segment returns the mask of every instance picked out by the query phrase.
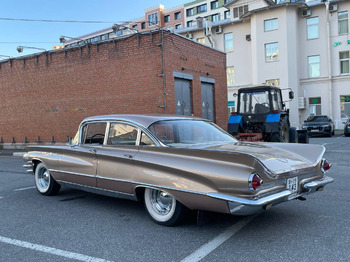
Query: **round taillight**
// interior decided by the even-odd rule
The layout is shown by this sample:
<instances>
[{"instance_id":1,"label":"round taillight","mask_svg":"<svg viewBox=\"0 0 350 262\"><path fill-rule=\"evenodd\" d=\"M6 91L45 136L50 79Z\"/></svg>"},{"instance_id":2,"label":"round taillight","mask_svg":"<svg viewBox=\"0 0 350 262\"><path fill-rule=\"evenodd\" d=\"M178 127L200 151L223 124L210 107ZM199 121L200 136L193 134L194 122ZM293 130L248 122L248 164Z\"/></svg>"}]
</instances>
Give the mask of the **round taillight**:
<instances>
[{"instance_id":1,"label":"round taillight","mask_svg":"<svg viewBox=\"0 0 350 262\"><path fill-rule=\"evenodd\" d=\"M254 173L250 175L248 182L250 190L255 191L259 189L263 183L263 181L259 175L255 173Z\"/></svg>"},{"instance_id":2,"label":"round taillight","mask_svg":"<svg viewBox=\"0 0 350 262\"><path fill-rule=\"evenodd\" d=\"M321 163L321 170L324 174L325 173L331 168L332 164L331 164L325 159L323 159Z\"/></svg>"}]
</instances>

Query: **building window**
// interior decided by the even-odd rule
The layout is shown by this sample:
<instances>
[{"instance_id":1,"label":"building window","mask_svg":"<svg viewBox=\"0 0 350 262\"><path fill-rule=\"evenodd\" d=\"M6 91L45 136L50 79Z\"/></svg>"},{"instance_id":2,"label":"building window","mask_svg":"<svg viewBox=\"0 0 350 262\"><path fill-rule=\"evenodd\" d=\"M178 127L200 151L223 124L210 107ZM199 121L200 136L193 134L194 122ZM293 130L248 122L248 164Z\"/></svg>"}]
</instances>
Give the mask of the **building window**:
<instances>
[{"instance_id":1,"label":"building window","mask_svg":"<svg viewBox=\"0 0 350 262\"><path fill-rule=\"evenodd\" d=\"M96 37L91 38L91 42L96 42L100 40L100 36L96 36Z\"/></svg>"},{"instance_id":2,"label":"building window","mask_svg":"<svg viewBox=\"0 0 350 262\"><path fill-rule=\"evenodd\" d=\"M219 5L218 1L212 1L211 4L211 9L216 9L220 6Z\"/></svg>"},{"instance_id":3,"label":"building window","mask_svg":"<svg viewBox=\"0 0 350 262\"><path fill-rule=\"evenodd\" d=\"M269 79L271 80L266 80L266 85L271 86L275 86L279 87L280 85L280 79Z\"/></svg>"},{"instance_id":4,"label":"building window","mask_svg":"<svg viewBox=\"0 0 350 262\"><path fill-rule=\"evenodd\" d=\"M205 44L205 37L201 37L203 38L197 38L197 42L203 44Z\"/></svg>"},{"instance_id":5,"label":"building window","mask_svg":"<svg viewBox=\"0 0 350 262\"><path fill-rule=\"evenodd\" d=\"M180 24L175 24L175 29L181 29L182 27L182 23L178 23Z\"/></svg>"},{"instance_id":6,"label":"building window","mask_svg":"<svg viewBox=\"0 0 350 262\"><path fill-rule=\"evenodd\" d=\"M108 38L111 39L116 37L116 33L112 32L108 34ZM82 42L83 42L83 41L82 40Z\"/></svg>"},{"instance_id":7,"label":"building window","mask_svg":"<svg viewBox=\"0 0 350 262\"><path fill-rule=\"evenodd\" d=\"M278 42L274 42L276 43L271 43L265 44L265 61L267 62L278 61L279 59L279 46Z\"/></svg>"},{"instance_id":8,"label":"building window","mask_svg":"<svg viewBox=\"0 0 350 262\"><path fill-rule=\"evenodd\" d=\"M165 17L164 15L164 23L166 23L170 22L170 15L166 15Z\"/></svg>"},{"instance_id":9,"label":"building window","mask_svg":"<svg viewBox=\"0 0 350 262\"><path fill-rule=\"evenodd\" d=\"M233 86L235 84L234 77L234 68L233 66L229 66L226 68L227 74L227 86Z\"/></svg>"},{"instance_id":10,"label":"building window","mask_svg":"<svg viewBox=\"0 0 350 262\"><path fill-rule=\"evenodd\" d=\"M224 4L228 3L229 2L233 0L224 0Z\"/></svg>"},{"instance_id":11,"label":"building window","mask_svg":"<svg viewBox=\"0 0 350 262\"><path fill-rule=\"evenodd\" d=\"M233 33L227 33L225 34L224 35L224 48L225 52L228 52L233 51Z\"/></svg>"},{"instance_id":12,"label":"building window","mask_svg":"<svg viewBox=\"0 0 350 262\"><path fill-rule=\"evenodd\" d=\"M319 37L319 29L318 31L319 23L319 17L315 17L311 18L308 18L307 21L307 39L315 39Z\"/></svg>"},{"instance_id":13,"label":"building window","mask_svg":"<svg viewBox=\"0 0 350 262\"><path fill-rule=\"evenodd\" d=\"M310 78L315 77L319 77L320 75L320 56L318 55L316 56L309 56L308 59L308 74Z\"/></svg>"},{"instance_id":14,"label":"building window","mask_svg":"<svg viewBox=\"0 0 350 262\"><path fill-rule=\"evenodd\" d=\"M146 24L147 23L143 22L141 24L141 29L145 29L146 28Z\"/></svg>"},{"instance_id":15,"label":"building window","mask_svg":"<svg viewBox=\"0 0 350 262\"><path fill-rule=\"evenodd\" d=\"M197 6L197 14L204 12L208 11L207 10L207 4L202 4L204 5Z\"/></svg>"},{"instance_id":16,"label":"building window","mask_svg":"<svg viewBox=\"0 0 350 262\"><path fill-rule=\"evenodd\" d=\"M131 27L135 30L138 30L138 28L137 24L136 24Z\"/></svg>"},{"instance_id":17,"label":"building window","mask_svg":"<svg viewBox=\"0 0 350 262\"><path fill-rule=\"evenodd\" d=\"M349 30L348 29L348 11L343 11L345 12L339 12L338 15L338 33L339 35L344 34L348 34Z\"/></svg>"},{"instance_id":18,"label":"building window","mask_svg":"<svg viewBox=\"0 0 350 262\"><path fill-rule=\"evenodd\" d=\"M340 96L341 117L342 119L346 119L350 118L350 95L343 95L345 96Z\"/></svg>"},{"instance_id":19,"label":"building window","mask_svg":"<svg viewBox=\"0 0 350 262\"><path fill-rule=\"evenodd\" d=\"M105 34L101 36L101 40L107 40L108 38L108 34Z\"/></svg>"},{"instance_id":20,"label":"building window","mask_svg":"<svg viewBox=\"0 0 350 262\"><path fill-rule=\"evenodd\" d=\"M243 5L245 6L241 6L234 8L233 7L233 12L234 18L238 18L242 16L244 14L248 12L248 5Z\"/></svg>"},{"instance_id":21,"label":"building window","mask_svg":"<svg viewBox=\"0 0 350 262\"><path fill-rule=\"evenodd\" d=\"M186 11L186 16L193 16L194 14L194 9L192 8L188 9Z\"/></svg>"},{"instance_id":22,"label":"building window","mask_svg":"<svg viewBox=\"0 0 350 262\"><path fill-rule=\"evenodd\" d=\"M350 60L349 55L349 51L343 51L345 52L341 52L339 53L340 67L340 73L343 74L348 74L350 73L349 66L349 62Z\"/></svg>"},{"instance_id":23,"label":"building window","mask_svg":"<svg viewBox=\"0 0 350 262\"><path fill-rule=\"evenodd\" d=\"M187 21L187 27L192 27L193 25L193 21L191 20L192 21Z\"/></svg>"},{"instance_id":24,"label":"building window","mask_svg":"<svg viewBox=\"0 0 350 262\"><path fill-rule=\"evenodd\" d=\"M321 112L321 97L313 97L309 98L309 111L310 115L319 115L323 114Z\"/></svg>"},{"instance_id":25,"label":"building window","mask_svg":"<svg viewBox=\"0 0 350 262\"><path fill-rule=\"evenodd\" d=\"M224 19L230 19L230 11L225 11L224 14Z\"/></svg>"},{"instance_id":26,"label":"building window","mask_svg":"<svg viewBox=\"0 0 350 262\"><path fill-rule=\"evenodd\" d=\"M211 21L214 22L219 21L220 20L219 15L220 14L215 14L211 16Z\"/></svg>"},{"instance_id":27,"label":"building window","mask_svg":"<svg viewBox=\"0 0 350 262\"><path fill-rule=\"evenodd\" d=\"M270 31L277 30L278 28L278 19L276 18L277 19L273 19L265 20L264 23L264 28L265 32Z\"/></svg>"},{"instance_id":28,"label":"building window","mask_svg":"<svg viewBox=\"0 0 350 262\"><path fill-rule=\"evenodd\" d=\"M175 20L177 20L181 19L181 12L176 12L174 15Z\"/></svg>"},{"instance_id":29,"label":"building window","mask_svg":"<svg viewBox=\"0 0 350 262\"><path fill-rule=\"evenodd\" d=\"M119 30L115 32L116 36L120 36L123 35L123 30Z\"/></svg>"},{"instance_id":30,"label":"building window","mask_svg":"<svg viewBox=\"0 0 350 262\"><path fill-rule=\"evenodd\" d=\"M150 26L157 25L158 23L158 12L150 14L148 16L148 26Z\"/></svg>"}]
</instances>

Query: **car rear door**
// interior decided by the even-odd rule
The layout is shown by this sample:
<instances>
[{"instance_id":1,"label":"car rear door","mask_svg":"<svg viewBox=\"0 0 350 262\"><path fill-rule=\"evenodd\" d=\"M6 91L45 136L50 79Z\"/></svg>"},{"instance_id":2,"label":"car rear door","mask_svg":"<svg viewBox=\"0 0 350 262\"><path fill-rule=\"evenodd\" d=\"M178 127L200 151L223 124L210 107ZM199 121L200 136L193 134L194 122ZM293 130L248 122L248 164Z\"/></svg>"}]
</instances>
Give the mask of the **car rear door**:
<instances>
[{"instance_id":1,"label":"car rear door","mask_svg":"<svg viewBox=\"0 0 350 262\"><path fill-rule=\"evenodd\" d=\"M138 153L139 149L137 142L141 134L140 129L135 125L127 122L119 121L109 122L107 129L108 131L106 136L105 145L96 151L98 161L97 172L97 187L101 189L128 194L133 194L132 180L133 180L135 172L135 157Z\"/></svg>"}]
</instances>

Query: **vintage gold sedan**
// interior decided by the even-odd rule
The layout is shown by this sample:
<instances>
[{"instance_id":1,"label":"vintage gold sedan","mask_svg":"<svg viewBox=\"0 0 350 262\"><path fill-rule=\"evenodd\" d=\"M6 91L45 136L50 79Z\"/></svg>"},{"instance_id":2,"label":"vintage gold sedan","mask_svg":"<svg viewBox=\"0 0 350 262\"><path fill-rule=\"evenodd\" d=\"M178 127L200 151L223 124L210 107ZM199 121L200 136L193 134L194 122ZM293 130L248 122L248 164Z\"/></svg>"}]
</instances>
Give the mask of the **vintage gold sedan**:
<instances>
[{"instance_id":1,"label":"vintage gold sedan","mask_svg":"<svg viewBox=\"0 0 350 262\"><path fill-rule=\"evenodd\" d=\"M169 115L106 115L86 118L81 124L76 136L68 145L39 146L33 147L24 155L25 165L29 172L33 172L37 189L42 195L53 195L59 192L61 185L106 195L136 200L144 200L146 209L156 223L167 226L175 225L180 221L187 209L212 211L237 215L248 215L268 209L279 203L295 199L304 200L305 195L321 190L334 179L324 175L331 166L323 157L326 148L320 145L291 144L281 143L247 143L239 142L220 128L211 122L200 118Z\"/></svg>"}]
</instances>

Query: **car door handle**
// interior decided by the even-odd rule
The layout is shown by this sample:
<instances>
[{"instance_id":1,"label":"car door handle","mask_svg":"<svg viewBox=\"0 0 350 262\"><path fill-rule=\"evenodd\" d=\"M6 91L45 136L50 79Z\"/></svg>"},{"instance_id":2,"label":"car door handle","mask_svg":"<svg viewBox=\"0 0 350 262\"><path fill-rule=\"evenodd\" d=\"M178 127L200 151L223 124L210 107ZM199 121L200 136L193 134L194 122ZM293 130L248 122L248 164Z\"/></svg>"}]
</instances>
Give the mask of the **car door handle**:
<instances>
[{"instance_id":1,"label":"car door handle","mask_svg":"<svg viewBox=\"0 0 350 262\"><path fill-rule=\"evenodd\" d=\"M88 149L91 151L89 152L96 153L96 150L94 149Z\"/></svg>"},{"instance_id":2,"label":"car door handle","mask_svg":"<svg viewBox=\"0 0 350 262\"><path fill-rule=\"evenodd\" d=\"M128 154L124 154L124 158L125 157L130 159L133 158L133 155Z\"/></svg>"}]
</instances>

